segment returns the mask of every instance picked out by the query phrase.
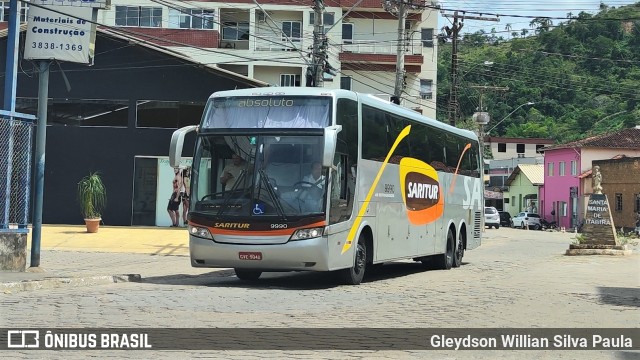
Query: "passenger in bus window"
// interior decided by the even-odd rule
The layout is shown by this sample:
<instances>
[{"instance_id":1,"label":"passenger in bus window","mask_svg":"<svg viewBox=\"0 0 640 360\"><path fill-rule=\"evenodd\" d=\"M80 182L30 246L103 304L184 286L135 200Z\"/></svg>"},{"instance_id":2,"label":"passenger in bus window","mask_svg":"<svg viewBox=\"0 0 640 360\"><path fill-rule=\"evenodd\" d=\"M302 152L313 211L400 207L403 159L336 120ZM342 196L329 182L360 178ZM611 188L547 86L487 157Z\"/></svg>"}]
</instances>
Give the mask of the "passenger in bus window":
<instances>
[{"instance_id":1,"label":"passenger in bus window","mask_svg":"<svg viewBox=\"0 0 640 360\"><path fill-rule=\"evenodd\" d=\"M220 177L220 181L223 186L225 190L231 190L242 173L246 166L244 159L239 155L234 153L232 156L232 163L228 164L223 170L222 174Z\"/></svg>"}]
</instances>

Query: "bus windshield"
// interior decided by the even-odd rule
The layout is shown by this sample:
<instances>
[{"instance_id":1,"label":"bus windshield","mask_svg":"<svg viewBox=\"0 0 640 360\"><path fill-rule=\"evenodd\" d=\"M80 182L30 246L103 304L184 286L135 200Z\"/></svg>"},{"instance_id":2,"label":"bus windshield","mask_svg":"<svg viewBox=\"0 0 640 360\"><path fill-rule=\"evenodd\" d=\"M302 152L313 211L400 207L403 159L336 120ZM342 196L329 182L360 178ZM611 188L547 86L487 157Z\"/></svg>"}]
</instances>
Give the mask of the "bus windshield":
<instances>
[{"instance_id":1,"label":"bus windshield","mask_svg":"<svg viewBox=\"0 0 640 360\"><path fill-rule=\"evenodd\" d=\"M281 219L324 213L326 201L326 171L321 165L323 142L323 135L295 135L283 136L261 135L201 135L198 139L196 154L193 165L191 212L227 217L266 216L276 216Z\"/></svg>"},{"instance_id":2,"label":"bus windshield","mask_svg":"<svg viewBox=\"0 0 640 360\"><path fill-rule=\"evenodd\" d=\"M330 119L332 98L328 97L290 96L275 97L271 96L251 97L227 97L215 98L208 104L203 121L203 129L270 128L286 128L290 129L299 128L323 128L329 125Z\"/></svg>"}]
</instances>

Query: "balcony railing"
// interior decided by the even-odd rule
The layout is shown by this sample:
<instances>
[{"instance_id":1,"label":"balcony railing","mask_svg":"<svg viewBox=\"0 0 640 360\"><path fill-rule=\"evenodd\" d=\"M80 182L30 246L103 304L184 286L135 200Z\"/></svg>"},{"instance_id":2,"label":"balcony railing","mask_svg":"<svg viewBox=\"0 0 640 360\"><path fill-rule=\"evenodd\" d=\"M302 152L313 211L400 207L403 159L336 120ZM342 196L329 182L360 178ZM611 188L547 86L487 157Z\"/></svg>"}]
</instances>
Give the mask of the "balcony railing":
<instances>
[{"instance_id":1,"label":"balcony railing","mask_svg":"<svg viewBox=\"0 0 640 360\"><path fill-rule=\"evenodd\" d=\"M373 54L397 54L397 41L392 40L386 41L382 41L374 39L369 40L344 40L340 50L343 52L362 53ZM409 54L422 54L422 43L419 39L405 42L405 52Z\"/></svg>"},{"instance_id":2,"label":"balcony railing","mask_svg":"<svg viewBox=\"0 0 640 360\"><path fill-rule=\"evenodd\" d=\"M298 37L294 37L286 38L279 36L272 36L257 35L255 43L255 51L298 51L303 48L303 43L302 38Z\"/></svg>"}]
</instances>

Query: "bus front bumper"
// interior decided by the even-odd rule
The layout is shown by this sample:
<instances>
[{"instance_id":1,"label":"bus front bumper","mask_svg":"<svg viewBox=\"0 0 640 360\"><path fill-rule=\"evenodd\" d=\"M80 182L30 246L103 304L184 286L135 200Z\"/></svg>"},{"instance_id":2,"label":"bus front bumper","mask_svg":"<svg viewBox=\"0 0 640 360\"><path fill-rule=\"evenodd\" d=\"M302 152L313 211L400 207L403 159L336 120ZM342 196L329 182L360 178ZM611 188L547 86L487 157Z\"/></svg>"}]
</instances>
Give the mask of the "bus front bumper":
<instances>
[{"instance_id":1,"label":"bus front bumper","mask_svg":"<svg viewBox=\"0 0 640 360\"><path fill-rule=\"evenodd\" d=\"M234 268L257 269L265 271L329 271L328 260L328 250L327 239L323 237L289 242L282 244L257 245L253 244L235 244L217 243L211 240L197 237L190 235L189 243L191 263L192 267L219 268Z\"/></svg>"}]
</instances>

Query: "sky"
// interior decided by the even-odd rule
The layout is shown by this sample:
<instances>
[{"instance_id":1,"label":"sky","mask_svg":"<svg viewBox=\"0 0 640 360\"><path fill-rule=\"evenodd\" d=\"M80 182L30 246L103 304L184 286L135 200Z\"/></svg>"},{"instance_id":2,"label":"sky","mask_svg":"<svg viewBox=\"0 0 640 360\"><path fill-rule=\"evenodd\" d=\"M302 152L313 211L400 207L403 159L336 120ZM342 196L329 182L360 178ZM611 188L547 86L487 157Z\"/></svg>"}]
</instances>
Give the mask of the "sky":
<instances>
[{"instance_id":1,"label":"sky","mask_svg":"<svg viewBox=\"0 0 640 360\"><path fill-rule=\"evenodd\" d=\"M440 4L443 9L474 12L467 14L472 16L495 17L495 14L514 15L557 17L566 17L570 11L574 16L583 11L594 14L598 12L601 2L611 7L618 7L640 2L640 0L542 0L535 1L527 0L440 0ZM511 32L521 30L525 28L531 32L529 24L533 18L517 18L505 16L500 16L500 22L489 21L465 20L461 33L472 33L482 29L489 33L494 27L499 35L509 39ZM439 28L451 24L452 20L439 16ZM551 19L554 25L567 20ZM512 29L510 32L505 30L506 24L510 24ZM453 14L453 11L444 11L448 14ZM482 15L476 14L479 12L487 12Z\"/></svg>"}]
</instances>

